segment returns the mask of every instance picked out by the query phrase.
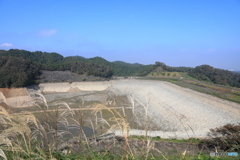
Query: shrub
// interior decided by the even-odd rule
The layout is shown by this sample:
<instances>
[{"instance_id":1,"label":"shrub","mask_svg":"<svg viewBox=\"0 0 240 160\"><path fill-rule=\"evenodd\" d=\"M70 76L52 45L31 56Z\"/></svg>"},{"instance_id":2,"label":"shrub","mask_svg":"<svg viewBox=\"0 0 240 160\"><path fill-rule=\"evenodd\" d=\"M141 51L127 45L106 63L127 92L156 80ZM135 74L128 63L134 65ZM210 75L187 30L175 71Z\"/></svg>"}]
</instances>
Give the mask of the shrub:
<instances>
[{"instance_id":1,"label":"shrub","mask_svg":"<svg viewBox=\"0 0 240 160\"><path fill-rule=\"evenodd\" d=\"M205 139L204 141L208 146L209 147L220 148L221 150L228 151L240 151L240 123L236 124L227 124L221 127L213 129L210 129L210 133L208 133L208 136L211 138L209 139Z\"/></svg>"}]
</instances>

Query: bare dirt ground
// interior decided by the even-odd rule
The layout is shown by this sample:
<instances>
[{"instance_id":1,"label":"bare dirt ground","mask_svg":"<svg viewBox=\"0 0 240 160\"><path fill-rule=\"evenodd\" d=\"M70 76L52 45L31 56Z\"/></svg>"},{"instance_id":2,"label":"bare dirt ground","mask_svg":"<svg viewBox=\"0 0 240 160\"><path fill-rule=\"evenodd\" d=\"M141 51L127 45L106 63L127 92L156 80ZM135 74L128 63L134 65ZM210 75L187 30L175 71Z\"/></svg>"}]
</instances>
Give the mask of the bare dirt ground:
<instances>
[{"instance_id":1,"label":"bare dirt ground","mask_svg":"<svg viewBox=\"0 0 240 160\"><path fill-rule=\"evenodd\" d=\"M2 92L5 97L8 98L16 97L23 96L27 96L28 95L25 88L10 88L12 89L6 88L0 88L0 92Z\"/></svg>"},{"instance_id":2,"label":"bare dirt ground","mask_svg":"<svg viewBox=\"0 0 240 160\"><path fill-rule=\"evenodd\" d=\"M85 75L80 75L76 73L74 73L70 71L52 71L42 70L41 73L41 79L40 77L39 82L43 83L50 82L75 82L88 81L105 80L105 78L98 77L90 75L89 76Z\"/></svg>"},{"instance_id":3,"label":"bare dirt ground","mask_svg":"<svg viewBox=\"0 0 240 160\"><path fill-rule=\"evenodd\" d=\"M186 137L184 138L193 137L205 137L207 132L212 128L218 127L224 125L228 123L236 123L240 121L240 105L236 103L225 100L212 96L181 87L168 82L156 81L148 81L132 80L130 81L112 81L112 90L117 94L124 94L131 95L132 99L134 99L135 105L142 105L144 109L142 112L148 111L147 114L151 117L153 122L159 126L162 126L162 131L154 131L148 134L152 136L160 135L162 137ZM144 131L133 130L130 134L141 135L145 133ZM117 135L122 134L118 132Z\"/></svg>"},{"instance_id":4,"label":"bare dirt ground","mask_svg":"<svg viewBox=\"0 0 240 160\"><path fill-rule=\"evenodd\" d=\"M150 136L159 136L163 138L176 137L188 138L191 137L205 137L209 129L218 127L230 123L235 123L240 122L240 104L225 100L175 85L170 82L142 80L115 80L113 81L91 82L73 82L72 84L66 83L41 84L39 91L43 91L52 92L54 97L54 92L69 94L75 94L89 91L93 92L106 90L111 92L118 96L125 95L129 96L129 106L134 108L134 113L138 122L148 122L144 118L146 114L150 119L151 124L148 129L150 130L148 134ZM19 93L6 90L2 90L6 96L21 95L26 93L21 88ZM131 135L144 135L146 132L136 129L129 130ZM122 135L121 131L116 130L115 135Z\"/></svg>"},{"instance_id":5,"label":"bare dirt ground","mask_svg":"<svg viewBox=\"0 0 240 160\"><path fill-rule=\"evenodd\" d=\"M209 129L222 126L228 123L236 123L240 121L240 104L225 100L189 89L178 86L168 82L143 80L113 80L115 81L93 82L81 82L69 84L60 83L62 85L54 84L41 84L41 90L51 92L63 92L68 93L74 86L75 90L86 91L99 91L103 90L110 91L118 96L125 95L129 96L129 106L135 108L135 116L139 122L143 122L147 121L143 119L146 115L151 118L151 124L149 136L159 136L167 138L170 137L205 137ZM130 134L137 135L144 135L145 131L135 129L131 129ZM121 131L115 130L115 135L122 135Z\"/></svg>"}]
</instances>

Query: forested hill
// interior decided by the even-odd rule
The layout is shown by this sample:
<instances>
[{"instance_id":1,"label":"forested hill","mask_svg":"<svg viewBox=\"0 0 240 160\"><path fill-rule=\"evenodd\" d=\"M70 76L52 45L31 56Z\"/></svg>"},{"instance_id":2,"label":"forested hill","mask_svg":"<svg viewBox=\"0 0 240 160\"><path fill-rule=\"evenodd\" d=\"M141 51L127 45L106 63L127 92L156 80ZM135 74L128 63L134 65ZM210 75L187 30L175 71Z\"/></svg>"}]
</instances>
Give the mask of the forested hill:
<instances>
[{"instance_id":1,"label":"forested hill","mask_svg":"<svg viewBox=\"0 0 240 160\"><path fill-rule=\"evenodd\" d=\"M240 74L240 71L231 71L234 73Z\"/></svg>"},{"instance_id":2,"label":"forested hill","mask_svg":"<svg viewBox=\"0 0 240 160\"><path fill-rule=\"evenodd\" d=\"M106 65L91 63L92 62L86 63L84 58L82 57L77 57L79 56L73 57L65 58L61 55L57 53L50 53L38 51L34 52L27 51L25 50L11 49L7 51L1 50L0 52L0 56L15 57L20 57L31 61L39 65L41 70L59 71L70 70L79 74L85 74L103 77L107 78L112 76L112 70L108 67Z\"/></svg>"},{"instance_id":3,"label":"forested hill","mask_svg":"<svg viewBox=\"0 0 240 160\"><path fill-rule=\"evenodd\" d=\"M221 69L215 68L211 66L207 65L203 65L195 67L196 68L186 67L172 67L168 66L161 62L157 62L154 64L158 67L154 70L156 71L156 70L164 72L164 71L173 72L187 72L188 75L198 80L222 85L226 85L234 87L240 87L240 75L239 73Z\"/></svg>"},{"instance_id":4,"label":"forested hill","mask_svg":"<svg viewBox=\"0 0 240 160\"><path fill-rule=\"evenodd\" d=\"M85 63L82 57L65 58L61 55L57 53L49 53L37 51L35 52L31 52L24 50L11 49L7 51L4 50L0 50L0 87L21 87L32 84L36 82L37 78L40 74L40 70L58 71L62 71L69 70L78 74L83 74L97 76L101 77L108 78L112 77L113 73L111 68L107 66L93 63Z\"/></svg>"},{"instance_id":5,"label":"forested hill","mask_svg":"<svg viewBox=\"0 0 240 160\"><path fill-rule=\"evenodd\" d=\"M161 62L157 62L151 65L144 65L136 63L134 64L127 63L120 61L110 62L100 57L86 58L79 56L64 57L57 53L50 53L38 51L32 52L24 50L11 49L7 51L5 50L0 50L0 87L20 87L28 85L34 83L40 75L40 70L59 71L64 71L68 70L76 73L81 75L81 74L97 76L106 78L110 78L114 75L115 76L145 76L152 72L186 72L190 76L199 80L211 82L217 84L228 85L234 87L240 87L240 74L225 70L214 68L208 65L198 66L194 68L188 67L172 67L168 66Z\"/></svg>"},{"instance_id":6,"label":"forested hill","mask_svg":"<svg viewBox=\"0 0 240 160\"><path fill-rule=\"evenodd\" d=\"M40 71L40 66L37 64L29 60L19 57L8 57L0 56L0 87L2 88L17 87L21 87L29 85L34 84L36 79L40 74L39 69Z\"/></svg>"},{"instance_id":7,"label":"forested hill","mask_svg":"<svg viewBox=\"0 0 240 160\"><path fill-rule=\"evenodd\" d=\"M12 49L7 51L5 50L0 50L0 77L1 75L0 83L0 87L20 87L28 85L34 83L39 75L39 70L59 71L63 71L68 70L76 73L81 75L82 74L97 76L105 78L109 78L113 75L120 76L145 76L154 69L155 65L149 65L131 64L123 62L110 62L100 57L89 58L89 59L80 56L64 57L57 53L51 53L38 51L32 52L24 50ZM36 66L33 71L31 66ZM20 71L17 73L19 67ZM15 80L19 78L18 82Z\"/></svg>"},{"instance_id":8,"label":"forested hill","mask_svg":"<svg viewBox=\"0 0 240 160\"><path fill-rule=\"evenodd\" d=\"M132 64L118 61L114 62L110 62L100 57L89 58L85 58L80 56L63 57L63 56L57 53L51 53L38 51L32 52L24 50L12 49L11 49L7 51L3 50L0 50L0 56L15 57L22 57L22 58L30 60L40 65L40 68L44 70L56 71L60 71L69 70L73 72L75 72L79 74L85 74L103 77L109 78L113 75L120 76L145 76L155 68L155 65L150 65Z\"/></svg>"},{"instance_id":9,"label":"forested hill","mask_svg":"<svg viewBox=\"0 0 240 160\"><path fill-rule=\"evenodd\" d=\"M188 75L199 80L205 81L212 82L216 84L227 85L234 87L240 87L240 74L236 73L226 70L214 68L208 65L200 65L202 66L198 66L188 72Z\"/></svg>"},{"instance_id":10,"label":"forested hill","mask_svg":"<svg viewBox=\"0 0 240 160\"><path fill-rule=\"evenodd\" d=\"M190 67L172 67L168 66L165 64L161 62L157 62L159 61L155 62L155 64L158 70L162 71L177 72L188 72L194 68Z\"/></svg>"},{"instance_id":11,"label":"forested hill","mask_svg":"<svg viewBox=\"0 0 240 160\"><path fill-rule=\"evenodd\" d=\"M148 74L157 67L154 65L144 65L136 63L132 64L120 61L110 62L100 57L96 57L87 59L82 57L75 56L73 57L67 57L64 59L77 59L81 61L83 61L87 63L91 63L108 66L109 67L112 69L113 73L113 75L118 76L144 76Z\"/></svg>"}]
</instances>

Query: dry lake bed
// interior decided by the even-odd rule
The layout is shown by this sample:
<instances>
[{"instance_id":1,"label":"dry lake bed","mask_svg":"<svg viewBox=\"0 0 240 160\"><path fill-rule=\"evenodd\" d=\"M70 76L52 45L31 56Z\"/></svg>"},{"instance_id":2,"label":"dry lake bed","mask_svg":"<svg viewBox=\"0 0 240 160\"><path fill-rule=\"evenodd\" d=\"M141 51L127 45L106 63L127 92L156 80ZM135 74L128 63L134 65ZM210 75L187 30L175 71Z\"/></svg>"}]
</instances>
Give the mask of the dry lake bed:
<instances>
[{"instance_id":1,"label":"dry lake bed","mask_svg":"<svg viewBox=\"0 0 240 160\"><path fill-rule=\"evenodd\" d=\"M146 135L146 129L149 136L159 136L163 138L178 138L201 137L205 137L209 129L218 127L230 123L236 123L240 122L240 104L217 98L213 96L201 93L185 88L178 86L168 82L147 80L114 80L112 81L90 82L56 83L43 83L38 86L31 86L23 89L22 94L14 95L11 96L9 92L4 91L0 92L0 101L4 102L9 105L14 107L18 110L31 110L30 103L29 104L30 99L34 100L35 93L41 93L46 99L49 104L59 101L65 101L72 108L77 108L82 105L85 108L90 108L95 104L102 104L108 107L115 107L120 113L126 117L130 124L130 129L129 134L136 135ZM112 129L111 132L115 132L117 136L123 134L121 130L116 129ZM103 118L109 118L108 114L104 112Z\"/></svg>"}]
</instances>

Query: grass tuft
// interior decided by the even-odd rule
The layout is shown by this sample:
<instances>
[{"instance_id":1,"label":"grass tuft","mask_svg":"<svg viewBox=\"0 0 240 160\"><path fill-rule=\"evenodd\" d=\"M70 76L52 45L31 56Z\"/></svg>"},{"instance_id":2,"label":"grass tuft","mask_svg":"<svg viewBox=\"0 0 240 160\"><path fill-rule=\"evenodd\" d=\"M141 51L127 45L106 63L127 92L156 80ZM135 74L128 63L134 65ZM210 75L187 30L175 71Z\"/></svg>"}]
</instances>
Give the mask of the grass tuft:
<instances>
[{"instance_id":1,"label":"grass tuft","mask_svg":"<svg viewBox=\"0 0 240 160\"><path fill-rule=\"evenodd\" d=\"M220 128L212 129L209 135L210 139L206 140L201 140L196 138L192 138L180 140L176 139L164 139L159 136L154 137L150 137L149 132L156 126L152 125L153 117L149 111L149 102L145 104L141 104L131 95L128 96L129 104L135 118L136 124L142 125L146 135L139 136L129 135L131 128L127 117L124 110L119 110L110 108L104 104L95 104L92 106L92 116L88 116L81 108L84 108L84 102L79 106L80 110L73 110L66 102L60 102L50 105L48 104L43 95L39 94L36 97L35 106L42 110L41 115L41 119L37 119L32 113L16 114L9 114L7 110L0 106L0 160L14 159L34 159L43 160L48 159L52 160L81 159L98 159L111 160L115 159L138 160L147 160L162 159L166 160L177 159L183 160L198 159L218 159L209 156L209 152L216 148L225 151L239 151L240 147L239 137L240 125L228 124ZM91 126L94 133L92 137L87 137L83 129L85 125ZM78 130L78 134L71 134L69 127L73 123ZM142 121L141 124L138 123L138 115L139 105L142 107L141 114ZM102 116L103 110L108 112L112 115L106 119ZM185 128L186 127L181 117L176 116ZM230 159L236 159L240 157L231 157Z\"/></svg>"}]
</instances>

